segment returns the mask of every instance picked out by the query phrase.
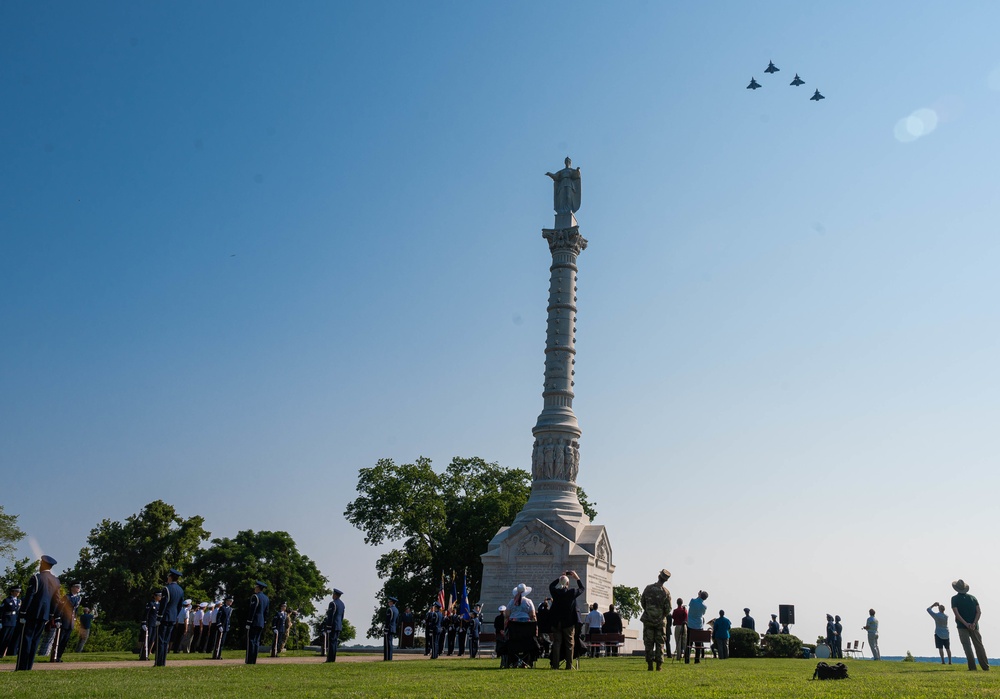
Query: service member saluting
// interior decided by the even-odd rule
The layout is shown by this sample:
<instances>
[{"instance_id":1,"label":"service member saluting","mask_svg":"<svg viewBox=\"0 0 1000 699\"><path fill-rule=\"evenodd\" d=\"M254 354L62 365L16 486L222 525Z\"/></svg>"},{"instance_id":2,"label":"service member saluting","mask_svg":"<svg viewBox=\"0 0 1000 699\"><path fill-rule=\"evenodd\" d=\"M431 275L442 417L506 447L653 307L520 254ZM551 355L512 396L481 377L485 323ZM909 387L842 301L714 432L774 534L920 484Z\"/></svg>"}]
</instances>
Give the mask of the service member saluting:
<instances>
[{"instance_id":1,"label":"service member saluting","mask_svg":"<svg viewBox=\"0 0 1000 699\"><path fill-rule=\"evenodd\" d=\"M269 600L263 591L268 586L258 579L255 583L254 594L250 599L246 627L248 634L245 664L256 664L259 646L269 607Z\"/></svg>"}]
</instances>

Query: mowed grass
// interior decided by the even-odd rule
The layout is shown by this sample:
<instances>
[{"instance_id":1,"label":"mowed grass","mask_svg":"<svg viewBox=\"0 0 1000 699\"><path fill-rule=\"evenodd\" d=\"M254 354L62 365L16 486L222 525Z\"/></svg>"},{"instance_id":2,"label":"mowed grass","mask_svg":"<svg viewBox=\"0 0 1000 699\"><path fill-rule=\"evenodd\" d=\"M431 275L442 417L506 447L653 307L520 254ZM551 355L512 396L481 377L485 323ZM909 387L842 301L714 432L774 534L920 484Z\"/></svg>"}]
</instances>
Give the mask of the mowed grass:
<instances>
[{"instance_id":1,"label":"mowed grass","mask_svg":"<svg viewBox=\"0 0 1000 699\"><path fill-rule=\"evenodd\" d=\"M263 697L510 697L514 699L551 699L555 696L590 697L664 697L701 698L760 697L772 699L811 697L965 699L969 697L1000 697L1000 670L968 672L963 664L950 666L926 663L847 661L851 678L843 681L810 681L815 661L754 659L708 660L699 665L667 662L662 672L648 672L642 658L630 658L584 660L579 671L550 671L544 663L534 670L499 670L495 660L425 660L325 664L318 657L315 664L274 664L152 668L144 664L133 668L60 670L0 674L0 696L19 697L230 697L244 699Z\"/></svg>"}]
</instances>

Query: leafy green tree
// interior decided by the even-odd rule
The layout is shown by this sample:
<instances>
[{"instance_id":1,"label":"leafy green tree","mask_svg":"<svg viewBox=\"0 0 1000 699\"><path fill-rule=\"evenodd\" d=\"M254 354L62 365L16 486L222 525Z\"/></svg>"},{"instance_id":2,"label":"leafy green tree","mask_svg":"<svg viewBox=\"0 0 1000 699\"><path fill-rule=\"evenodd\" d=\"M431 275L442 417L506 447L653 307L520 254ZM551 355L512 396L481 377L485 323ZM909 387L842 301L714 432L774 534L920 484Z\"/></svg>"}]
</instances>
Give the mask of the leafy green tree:
<instances>
[{"instance_id":1,"label":"leafy green tree","mask_svg":"<svg viewBox=\"0 0 1000 699\"><path fill-rule=\"evenodd\" d=\"M387 596L396 596L402 605L422 609L437 592L442 572L456 572L459 593L464 573L471 603L478 599L481 590L482 568L480 557L498 530L511 524L530 494L531 475L523 469L507 469L479 458L454 458L442 474L434 471L430 460L421 456L412 464L396 464L390 459L380 459L374 467L360 469L357 488L359 496L349 504L344 514L348 521L365 533L365 543L377 546L390 542L401 542L400 546L381 555L376 564L377 573L384 582L376 597L376 607L366 636L374 639L380 635ZM591 519L597 515L583 490L578 490L581 501Z\"/></svg>"},{"instance_id":2,"label":"leafy green tree","mask_svg":"<svg viewBox=\"0 0 1000 699\"><path fill-rule=\"evenodd\" d=\"M7 589L16 585L26 590L29 579L38 570L38 561L26 557L26 558L15 560L11 564L7 566L0 580L0 592L5 594Z\"/></svg>"},{"instance_id":3,"label":"leafy green tree","mask_svg":"<svg viewBox=\"0 0 1000 699\"><path fill-rule=\"evenodd\" d=\"M639 588L622 585L615 585L613 588L613 600L617 610L627 625L630 620L639 618L642 612L641 599L641 594Z\"/></svg>"},{"instance_id":4,"label":"leafy green tree","mask_svg":"<svg viewBox=\"0 0 1000 699\"><path fill-rule=\"evenodd\" d=\"M5 513L3 505L0 505L0 559L9 558L13 560L13 554L17 543L24 538L25 534L17 525L18 515Z\"/></svg>"},{"instance_id":5,"label":"leafy green tree","mask_svg":"<svg viewBox=\"0 0 1000 699\"><path fill-rule=\"evenodd\" d=\"M156 500L122 522L105 519L91 531L75 565L61 574L62 579L80 581L89 606L98 606L104 623L133 621L141 614L142 608L152 591L163 584L168 570L173 566L185 572L199 550L200 544L211 535L203 528L204 518L195 516L186 519L178 515L174 507L160 500Z\"/></svg>"},{"instance_id":6,"label":"leafy green tree","mask_svg":"<svg viewBox=\"0 0 1000 699\"><path fill-rule=\"evenodd\" d=\"M191 585L205 591L210 599L221 599L228 593L234 596L233 621L237 629L244 626L248 599L253 593L255 580L260 580L268 585L267 593L272 602L271 615L281 603L286 603L289 610L298 610L307 617L316 611L315 603L332 592L327 586L328 581L311 559L298 552L295 542L286 531L240 531L233 539L228 537L213 539L210 548L200 551L187 572ZM233 644L244 643L239 634L230 634ZM265 628L265 637L269 638L269 629Z\"/></svg>"}]
</instances>

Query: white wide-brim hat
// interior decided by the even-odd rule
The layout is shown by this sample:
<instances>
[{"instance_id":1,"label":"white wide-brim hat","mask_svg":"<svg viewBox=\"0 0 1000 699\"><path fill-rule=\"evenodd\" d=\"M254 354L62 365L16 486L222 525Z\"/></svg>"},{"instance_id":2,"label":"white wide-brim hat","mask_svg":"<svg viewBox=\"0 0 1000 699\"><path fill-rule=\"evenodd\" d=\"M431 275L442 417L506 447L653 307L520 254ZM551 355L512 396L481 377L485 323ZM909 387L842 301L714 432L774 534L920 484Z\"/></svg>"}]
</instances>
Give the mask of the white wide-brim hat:
<instances>
[{"instance_id":1,"label":"white wide-brim hat","mask_svg":"<svg viewBox=\"0 0 1000 699\"><path fill-rule=\"evenodd\" d=\"M532 592L532 588L522 583L515 587L512 592L512 595L516 596L519 593L526 596Z\"/></svg>"}]
</instances>

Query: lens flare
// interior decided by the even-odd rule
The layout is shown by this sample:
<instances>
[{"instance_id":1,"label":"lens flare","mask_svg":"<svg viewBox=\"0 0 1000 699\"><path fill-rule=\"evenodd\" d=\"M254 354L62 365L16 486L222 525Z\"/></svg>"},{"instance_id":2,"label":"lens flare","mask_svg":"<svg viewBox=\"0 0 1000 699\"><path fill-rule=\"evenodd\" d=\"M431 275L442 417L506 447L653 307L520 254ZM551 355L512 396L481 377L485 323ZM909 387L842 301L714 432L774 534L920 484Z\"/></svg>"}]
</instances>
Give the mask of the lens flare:
<instances>
[{"instance_id":1,"label":"lens flare","mask_svg":"<svg viewBox=\"0 0 1000 699\"><path fill-rule=\"evenodd\" d=\"M935 130L938 124L938 115L933 109L923 108L917 110L897 122L894 129L895 138L900 142L909 143L929 134Z\"/></svg>"}]
</instances>

